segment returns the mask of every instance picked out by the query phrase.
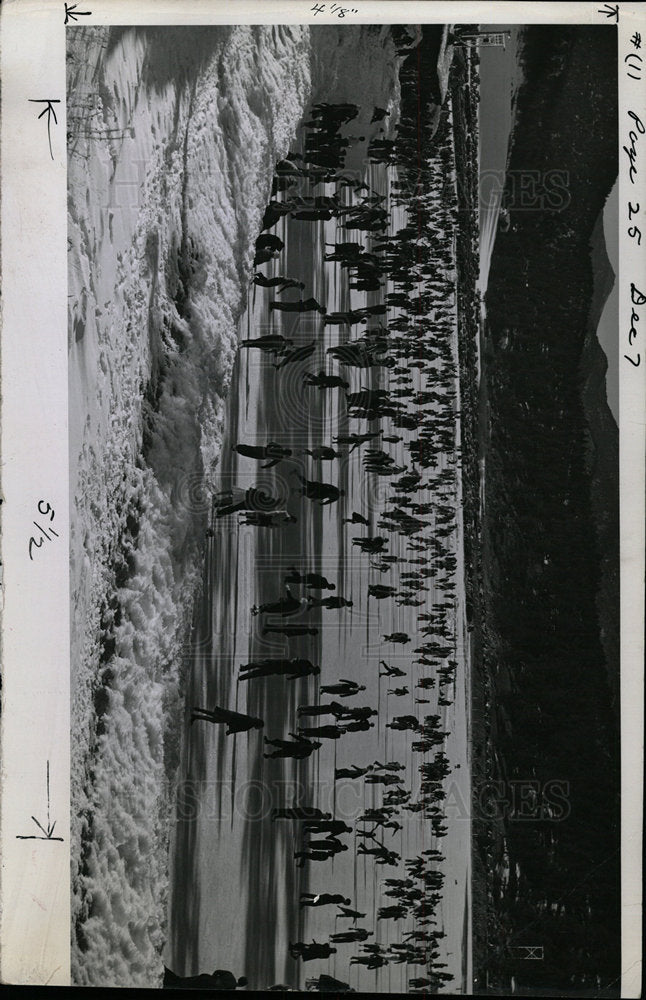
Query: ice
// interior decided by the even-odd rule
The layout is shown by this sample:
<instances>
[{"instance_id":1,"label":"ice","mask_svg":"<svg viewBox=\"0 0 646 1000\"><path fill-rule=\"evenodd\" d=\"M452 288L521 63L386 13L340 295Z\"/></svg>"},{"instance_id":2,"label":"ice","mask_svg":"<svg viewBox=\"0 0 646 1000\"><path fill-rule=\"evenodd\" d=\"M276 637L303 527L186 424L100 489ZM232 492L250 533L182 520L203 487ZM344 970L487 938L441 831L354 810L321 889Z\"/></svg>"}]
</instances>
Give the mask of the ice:
<instances>
[{"instance_id":1,"label":"ice","mask_svg":"<svg viewBox=\"0 0 646 1000\"><path fill-rule=\"evenodd\" d=\"M183 723L183 670L194 597L200 575L210 487L221 445L223 408L236 349L237 324L246 304L254 242L268 197L275 163L287 153L305 106L330 94L371 106L378 97L389 108L397 101L396 56L386 29L379 27L315 28L266 25L188 29L130 29L78 28L68 36L69 333L72 809L72 972L76 984L160 986L168 885L168 840L179 728ZM358 123L367 144L374 129L367 120Z\"/></svg>"}]
</instances>

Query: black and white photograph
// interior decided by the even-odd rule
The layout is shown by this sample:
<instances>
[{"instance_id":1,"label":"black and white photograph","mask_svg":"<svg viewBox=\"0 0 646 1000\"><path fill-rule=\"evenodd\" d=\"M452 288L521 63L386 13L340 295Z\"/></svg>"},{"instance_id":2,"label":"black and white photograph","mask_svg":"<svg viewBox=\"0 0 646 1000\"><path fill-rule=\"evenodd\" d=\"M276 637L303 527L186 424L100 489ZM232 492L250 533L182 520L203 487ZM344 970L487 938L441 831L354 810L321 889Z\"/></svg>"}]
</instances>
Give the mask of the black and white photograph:
<instances>
[{"instance_id":1,"label":"black and white photograph","mask_svg":"<svg viewBox=\"0 0 646 1000\"><path fill-rule=\"evenodd\" d=\"M640 369L638 326L646 290L632 284L633 328L620 332L620 174L642 168L646 114L618 111L618 25L611 15L558 24L532 16L507 23L426 23L395 23L359 21L360 4L292 4L307 23L101 24L66 4L67 385L69 473L69 666L69 828L51 826L47 760L47 815L33 821L69 849L72 985L172 989L620 997L622 971L622 672L620 557L620 401L623 372ZM44 145L58 125L56 115L38 120ZM38 509L47 532L56 527L52 504Z\"/></svg>"}]
</instances>

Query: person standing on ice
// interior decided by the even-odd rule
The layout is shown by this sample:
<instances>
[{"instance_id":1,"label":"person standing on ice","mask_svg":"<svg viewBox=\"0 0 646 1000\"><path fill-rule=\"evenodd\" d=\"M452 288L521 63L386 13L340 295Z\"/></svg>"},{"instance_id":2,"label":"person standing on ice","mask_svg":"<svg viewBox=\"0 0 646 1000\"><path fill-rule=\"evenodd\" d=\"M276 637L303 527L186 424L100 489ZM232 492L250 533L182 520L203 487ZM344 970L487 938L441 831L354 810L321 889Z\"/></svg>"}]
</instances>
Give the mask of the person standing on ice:
<instances>
[{"instance_id":1,"label":"person standing on ice","mask_svg":"<svg viewBox=\"0 0 646 1000\"><path fill-rule=\"evenodd\" d=\"M245 987L248 981L246 977L241 977L236 980L235 976L227 970L216 970L211 974L205 974L189 977L182 977L178 976L165 966L163 988L176 989L227 990L227 991Z\"/></svg>"},{"instance_id":2,"label":"person standing on ice","mask_svg":"<svg viewBox=\"0 0 646 1000\"><path fill-rule=\"evenodd\" d=\"M292 624L284 624L279 626L265 626L262 631L262 635L270 635L274 634L289 637L298 637L308 635L314 636L318 634L318 628Z\"/></svg>"},{"instance_id":3,"label":"person standing on ice","mask_svg":"<svg viewBox=\"0 0 646 1000\"><path fill-rule=\"evenodd\" d=\"M277 310L285 312L307 312L316 311L322 314L326 312L325 308L319 304L315 298L311 297L305 300L298 300L294 302L289 302L274 300L269 303L270 310Z\"/></svg>"},{"instance_id":4,"label":"person standing on ice","mask_svg":"<svg viewBox=\"0 0 646 1000\"><path fill-rule=\"evenodd\" d=\"M297 707L297 713L299 717L304 716L310 717L314 716L331 715L335 716L335 718L339 718L343 712L344 706L338 702L333 701L316 705L302 705Z\"/></svg>"},{"instance_id":5,"label":"person standing on ice","mask_svg":"<svg viewBox=\"0 0 646 1000\"><path fill-rule=\"evenodd\" d=\"M336 450L329 446L324 445L309 449L305 449L303 453L308 455L314 459L320 461L328 460L330 461L342 457L344 453Z\"/></svg>"},{"instance_id":6,"label":"person standing on ice","mask_svg":"<svg viewBox=\"0 0 646 1000\"><path fill-rule=\"evenodd\" d=\"M264 725L264 720L219 707L209 709L194 707L191 718L191 724L197 721L205 721L214 724L225 724L229 727L226 732L226 736L254 729L261 729Z\"/></svg>"},{"instance_id":7,"label":"person standing on ice","mask_svg":"<svg viewBox=\"0 0 646 1000\"><path fill-rule=\"evenodd\" d=\"M216 517L220 518L236 512L245 510L267 512L279 508L280 500L267 491L256 487L243 488L235 486L230 489L216 494L213 499Z\"/></svg>"},{"instance_id":8,"label":"person standing on ice","mask_svg":"<svg viewBox=\"0 0 646 1000\"><path fill-rule=\"evenodd\" d=\"M320 667L313 664L309 659L295 657L290 659L282 658L266 658L240 666L239 680L246 680L276 675L286 675L291 679L320 674Z\"/></svg>"},{"instance_id":9,"label":"person standing on ice","mask_svg":"<svg viewBox=\"0 0 646 1000\"><path fill-rule=\"evenodd\" d=\"M321 833L337 836L343 833L352 833L352 828L342 820L330 818L328 819L312 819L304 821L302 829L305 835Z\"/></svg>"},{"instance_id":10,"label":"person standing on ice","mask_svg":"<svg viewBox=\"0 0 646 1000\"><path fill-rule=\"evenodd\" d=\"M358 524L362 524L367 526L371 526L369 520L359 513L353 511L351 518L344 518L342 523Z\"/></svg>"},{"instance_id":11,"label":"person standing on ice","mask_svg":"<svg viewBox=\"0 0 646 1000\"><path fill-rule=\"evenodd\" d=\"M311 736L337 740L347 731L345 727L334 724L306 727L299 726L298 731L301 734L309 737Z\"/></svg>"},{"instance_id":12,"label":"person standing on ice","mask_svg":"<svg viewBox=\"0 0 646 1000\"><path fill-rule=\"evenodd\" d=\"M335 780L337 780L345 778L352 779L361 777L365 775L371 770L371 766L364 767L360 767L356 765L351 765L350 767L344 768L339 768L335 769Z\"/></svg>"},{"instance_id":13,"label":"person standing on ice","mask_svg":"<svg viewBox=\"0 0 646 1000\"><path fill-rule=\"evenodd\" d=\"M378 714L377 710L373 709L368 706L353 707L345 705L340 705L336 715L341 721L350 720L356 720L372 718Z\"/></svg>"},{"instance_id":14,"label":"person standing on ice","mask_svg":"<svg viewBox=\"0 0 646 1000\"><path fill-rule=\"evenodd\" d=\"M335 915L335 919L348 918L356 922L357 919L362 919L366 917L366 914L344 906L339 907L340 912Z\"/></svg>"},{"instance_id":15,"label":"person standing on ice","mask_svg":"<svg viewBox=\"0 0 646 1000\"><path fill-rule=\"evenodd\" d=\"M395 632L390 634L383 636L384 641L401 644L405 644L410 642L410 637L406 633L402 632Z\"/></svg>"},{"instance_id":16,"label":"person standing on ice","mask_svg":"<svg viewBox=\"0 0 646 1000\"><path fill-rule=\"evenodd\" d=\"M366 308L350 309L345 311L335 312L324 315L324 325L353 325L360 322L367 322L367 317L373 313L366 313Z\"/></svg>"},{"instance_id":17,"label":"person standing on ice","mask_svg":"<svg viewBox=\"0 0 646 1000\"><path fill-rule=\"evenodd\" d=\"M239 443L232 446L232 450L241 455L258 460L267 459L271 460L267 464L262 466L262 468L271 468L283 459L292 456L292 449L287 447L282 446L270 440L266 445L250 445Z\"/></svg>"},{"instance_id":18,"label":"person standing on ice","mask_svg":"<svg viewBox=\"0 0 646 1000\"><path fill-rule=\"evenodd\" d=\"M301 291L305 289L305 283L294 279L287 278L283 276L278 276L268 277L259 272L254 275L253 283L260 287L269 288L277 288L279 293L291 288L299 288Z\"/></svg>"},{"instance_id":19,"label":"person standing on ice","mask_svg":"<svg viewBox=\"0 0 646 1000\"><path fill-rule=\"evenodd\" d=\"M281 819L293 819L297 820L318 819L328 819L332 818L331 813L323 811L319 807L293 805L291 806L275 807L272 811L272 820Z\"/></svg>"},{"instance_id":20,"label":"person standing on ice","mask_svg":"<svg viewBox=\"0 0 646 1000\"><path fill-rule=\"evenodd\" d=\"M353 606L353 601L339 596L329 596L322 598L314 597L310 595L306 598L308 605L308 611L315 608L338 609L345 607L349 607Z\"/></svg>"},{"instance_id":21,"label":"person standing on ice","mask_svg":"<svg viewBox=\"0 0 646 1000\"><path fill-rule=\"evenodd\" d=\"M363 443L367 443L375 438L379 437L379 432L371 432L360 434L355 432L347 435L338 436L333 439L335 443L339 444L350 445L350 454ZM362 523L367 523L369 522L363 521Z\"/></svg>"},{"instance_id":22,"label":"person standing on ice","mask_svg":"<svg viewBox=\"0 0 646 1000\"><path fill-rule=\"evenodd\" d=\"M356 929L341 932L337 932L330 935L330 940L334 943L350 943L366 941L368 937L373 935L373 933L363 928L354 928Z\"/></svg>"},{"instance_id":23,"label":"person standing on ice","mask_svg":"<svg viewBox=\"0 0 646 1000\"><path fill-rule=\"evenodd\" d=\"M273 362L274 369L280 370L290 364L305 360L315 353L318 345L316 341L313 341L299 348L295 348L283 354L278 362Z\"/></svg>"},{"instance_id":24,"label":"person standing on ice","mask_svg":"<svg viewBox=\"0 0 646 1000\"><path fill-rule=\"evenodd\" d=\"M277 510L268 512L252 511L248 511L240 518L239 523L245 525L273 528L283 524L293 524L297 522L296 516L291 514L285 510Z\"/></svg>"},{"instance_id":25,"label":"person standing on ice","mask_svg":"<svg viewBox=\"0 0 646 1000\"><path fill-rule=\"evenodd\" d=\"M348 850L348 846L344 844L336 837L330 836L320 839L311 839L307 842L305 851L294 851L294 858L303 858L308 857L308 852L323 853L329 858Z\"/></svg>"},{"instance_id":26,"label":"person standing on ice","mask_svg":"<svg viewBox=\"0 0 646 1000\"><path fill-rule=\"evenodd\" d=\"M331 374L327 374L324 369L320 369L316 374L309 372L304 372L303 379L305 385L323 389L328 388L340 388L349 389L349 383L339 376Z\"/></svg>"},{"instance_id":27,"label":"person standing on ice","mask_svg":"<svg viewBox=\"0 0 646 1000\"><path fill-rule=\"evenodd\" d=\"M327 589L334 590L336 585L327 581L325 577L319 574L312 572L301 573L294 567L289 567L290 572L285 578L285 584L303 584L312 589Z\"/></svg>"},{"instance_id":28,"label":"person standing on ice","mask_svg":"<svg viewBox=\"0 0 646 1000\"><path fill-rule=\"evenodd\" d=\"M278 614L282 616L289 616L295 614L300 610L308 606L307 598L297 598L292 595L289 587L285 587L286 597L277 601L264 603L260 605L253 605L251 609L251 614L255 616L261 613L274 614Z\"/></svg>"},{"instance_id":29,"label":"person standing on ice","mask_svg":"<svg viewBox=\"0 0 646 1000\"><path fill-rule=\"evenodd\" d=\"M339 489L333 485L317 481L310 481L294 470L293 473L300 481L303 487L298 492L303 496L309 499L318 501L321 506L335 502L341 497L345 495L345 491Z\"/></svg>"},{"instance_id":30,"label":"person standing on ice","mask_svg":"<svg viewBox=\"0 0 646 1000\"><path fill-rule=\"evenodd\" d=\"M269 334L256 338L251 338L240 341L239 348L256 348L261 350L266 353L280 354L288 348L293 346L293 339L286 338L279 334Z\"/></svg>"},{"instance_id":31,"label":"person standing on ice","mask_svg":"<svg viewBox=\"0 0 646 1000\"><path fill-rule=\"evenodd\" d=\"M257 250L281 251L285 245L281 238L274 234L266 234L262 233L256 240L255 246Z\"/></svg>"},{"instance_id":32,"label":"person standing on ice","mask_svg":"<svg viewBox=\"0 0 646 1000\"><path fill-rule=\"evenodd\" d=\"M338 994L342 993L357 992L347 983L336 979L331 976L322 973L319 976L314 989L319 992L337 993Z\"/></svg>"},{"instance_id":33,"label":"person standing on ice","mask_svg":"<svg viewBox=\"0 0 646 1000\"><path fill-rule=\"evenodd\" d=\"M292 741L280 739L269 739L265 737L264 741L266 744L275 748L271 753L264 752L263 757L273 759L282 758L305 759L322 746L320 742L310 740L297 734L290 733L289 735L293 737ZM278 814L272 816L273 819L280 818Z\"/></svg>"},{"instance_id":34,"label":"person standing on ice","mask_svg":"<svg viewBox=\"0 0 646 1000\"><path fill-rule=\"evenodd\" d=\"M316 907L333 904L343 904L349 907L351 900L338 893L318 893L318 894L302 892L300 898L300 907Z\"/></svg>"},{"instance_id":35,"label":"person standing on ice","mask_svg":"<svg viewBox=\"0 0 646 1000\"><path fill-rule=\"evenodd\" d=\"M337 683L320 686L320 694L326 694L337 695L340 697L350 697L356 695L358 692L366 690L366 685L360 685L356 682L351 680L341 678Z\"/></svg>"},{"instance_id":36,"label":"person standing on ice","mask_svg":"<svg viewBox=\"0 0 646 1000\"><path fill-rule=\"evenodd\" d=\"M284 243L276 234L266 234L262 233L256 240L254 262L256 267L268 262L276 257L284 247ZM281 218L279 214L275 221ZM267 211L271 211L268 207Z\"/></svg>"},{"instance_id":37,"label":"person standing on ice","mask_svg":"<svg viewBox=\"0 0 646 1000\"><path fill-rule=\"evenodd\" d=\"M327 958L332 954L336 953L336 949L331 947L328 943L318 943L313 939L311 944L299 942L293 944L289 943L289 952L292 958L296 959L300 958L304 961Z\"/></svg>"}]
</instances>

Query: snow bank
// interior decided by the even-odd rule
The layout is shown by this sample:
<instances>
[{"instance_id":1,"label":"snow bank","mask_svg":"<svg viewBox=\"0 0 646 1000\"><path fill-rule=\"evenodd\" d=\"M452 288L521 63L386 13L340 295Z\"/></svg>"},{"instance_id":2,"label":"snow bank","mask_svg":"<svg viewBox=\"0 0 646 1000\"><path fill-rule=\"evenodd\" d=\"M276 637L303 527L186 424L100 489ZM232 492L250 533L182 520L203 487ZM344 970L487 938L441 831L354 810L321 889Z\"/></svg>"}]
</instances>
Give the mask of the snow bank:
<instances>
[{"instance_id":1,"label":"snow bank","mask_svg":"<svg viewBox=\"0 0 646 1000\"><path fill-rule=\"evenodd\" d=\"M365 104L367 118L360 122L367 143L375 129L368 121L374 102L391 107L396 95L396 56L385 28L237 27L188 29L76 29L68 34L70 525L72 661L72 970L76 984L160 986L165 928L170 801L182 715L183 660L193 601L199 582L210 485L219 456L225 399L251 272L253 245L269 194L275 162L286 154L305 106L313 99L351 100Z\"/></svg>"}]
</instances>

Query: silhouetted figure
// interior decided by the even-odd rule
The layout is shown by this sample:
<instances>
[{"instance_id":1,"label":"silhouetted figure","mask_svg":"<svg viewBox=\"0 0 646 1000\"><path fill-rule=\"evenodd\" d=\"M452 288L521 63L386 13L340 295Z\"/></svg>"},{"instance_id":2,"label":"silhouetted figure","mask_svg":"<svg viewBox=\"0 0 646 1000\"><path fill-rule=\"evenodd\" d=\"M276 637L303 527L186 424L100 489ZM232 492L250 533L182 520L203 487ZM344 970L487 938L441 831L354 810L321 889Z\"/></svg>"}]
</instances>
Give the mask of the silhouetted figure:
<instances>
[{"instance_id":1,"label":"silhouetted figure","mask_svg":"<svg viewBox=\"0 0 646 1000\"><path fill-rule=\"evenodd\" d=\"M273 528L281 525L296 523L298 519L295 516L284 510L278 510L269 512L251 511L245 511L239 521L240 524L261 527L266 527Z\"/></svg>"},{"instance_id":2,"label":"silhouetted figure","mask_svg":"<svg viewBox=\"0 0 646 1000\"><path fill-rule=\"evenodd\" d=\"M384 304L377 304L356 309L350 309L340 312L334 312L325 315L323 321L325 325L352 325L358 322L365 321L371 316L376 315L384 315L387 311L387 306Z\"/></svg>"},{"instance_id":3,"label":"silhouetted figure","mask_svg":"<svg viewBox=\"0 0 646 1000\"><path fill-rule=\"evenodd\" d=\"M387 728L402 731L419 731L420 727L420 723L416 717L411 715L403 715L405 716L395 717L391 722L386 724Z\"/></svg>"},{"instance_id":4,"label":"silhouetted figure","mask_svg":"<svg viewBox=\"0 0 646 1000\"><path fill-rule=\"evenodd\" d=\"M333 439L336 443L350 446L350 454L363 443L366 443L379 436L379 432L368 432L363 434L354 433L338 436Z\"/></svg>"},{"instance_id":5,"label":"silhouetted figure","mask_svg":"<svg viewBox=\"0 0 646 1000\"><path fill-rule=\"evenodd\" d=\"M280 293L290 288L298 288L302 290L306 287L303 282L287 278L280 276L268 277L259 272L254 275L254 283L260 287L269 288L277 288Z\"/></svg>"},{"instance_id":6,"label":"silhouetted figure","mask_svg":"<svg viewBox=\"0 0 646 1000\"><path fill-rule=\"evenodd\" d=\"M350 960L350 964L360 964L364 965L369 969L375 969L380 968L387 964L387 960L384 956L376 954L368 954L370 955L353 956Z\"/></svg>"},{"instance_id":7,"label":"silhouetted figure","mask_svg":"<svg viewBox=\"0 0 646 1000\"><path fill-rule=\"evenodd\" d=\"M359 524L363 524L367 526L370 524L369 520L359 513L353 512L351 517L343 519L343 523Z\"/></svg>"},{"instance_id":8,"label":"silhouetted figure","mask_svg":"<svg viewBox=\"0 0 646 1000\"><path fill-rule=\"evenodd\" d=\"M330 209L318 208L296 210L290 214L292 219L306 221L328 221L332 218L334 213Z\"/></svg>"},{"instance_id":9,"label":"silhouetted figure","mask_svg":"<svg viewBox=\"0 0 646 1000\"><path fill-rule=\"evenodd\" d=\"M306 386L321 388L338 388L349 389L349 383L337 375L326 374L325 370L321 369L316 375L309 372L304 372L303 379Z\"/></svg>"},{"instance_id":10,"label":"silhouetted figure","mask_svg":"<svg viewBox=\"0 0 646 1000\"><path fill-rule=\"evenodd\" d=\"M287 616L295 614L303 608L307 607L307 598L297 598L292 595L288 587L286 587L286 596L278 601L266 602L260 605L253 605L251 609L251 614L255 616L261 613L272 614L277 614L283 616Z\"/></svg>"},{"instance_id":11,"label":"silhouetted figure","mask_svg":"<svg viewBox=\"0 0 646 1000\"><path fill-rule=\"evenodd\" d=\"M245 490L236 486L231 489L217 493L213 500L215 517L220 518L236 512L246 510L266 512L279 508L280 503L279 498L275 497L267 491L256 487L250 487Z\"/></svg>"},{"instance_id":12,"label":"silhouetted figure","mask_svg":"<svg viewBox=\"0 0 646 1000\"><path fill-rule=\"evenodd\" d=\"M311 893L301 893L300 902L300 907L317 907L332 904L339 904L350 905L350 899L343 896L339 893L321 893L317 894Z\"/></svg>"},{"instance_id":13,"label":"silhouetted figure","mask_svg":"<svg viewBox=\"0 0 646 1000\"><path fill-rule=\"evenodd\" d=\"M372 555L383 552L388 543L387 538L383 536L377 536L375 537L369 537L361 538L357 537L353 538L352 543L360 548L364 552Z\"/></svg>"},{"instance_id":14,"label":"silhouetted figure","mask_svg":"<svg viewBox=\"0 0 646 1000\"><path fill-rule=\"evenodd\" d=\"M377 774L373 773L366 776L366 784L376 784L389 785L400 784L403 779L397 775L389 774Z\"/></svg>"},{"instance_id":15,"label":"silhouetted figure","mask_svg":"<svg viewBox=\"0 0 646 1000\"><path fill-rule=\"evenodd\" d=\"M333 460L342 456L342 452L337 451L333 448L329 446L318 446L312 449L306 449L304 453L310 455L313 459L321 461L324 460Z\"/></svg>"},{"instance_id":16,"label":"silhouetted figure","mask_svg":"<svg viewBox=\"0 0 646 1000\"><path fill-rule=\"evenodd\" d=\"M392 597L396 592L396 588L388 585L374 584L369 584L368 591L368 596L373 597L380 600L388 597Z\"/></svg>"},{"instance_id":17,"label":"silhouetted figure","mask_svg":"<svg viewBox=\"0 0 646 1000\"><path fill-rule=\"evenodd\" d=\"M294 740L272 739L265 738L264 743L275 748L271 753L263 753L263 757L273 759L282 758L305 759L322 746L320 742L310 740L297 734L289 734ZM276 814L272 818L279 818Z\"/></svg>"},{"instance_id":18,"label":"silhouetted figure","mask_svg":"<svg viewBox=\"0 0 646 1000\"><path fill-rule=\"evenodd\" d=\"M385 661L381 660L380 665L384 667L384 671L380 672L380 676L391 677L406 676L406 672L400 668L389 665Z\"/></svg>"},{"instance_id":19,"label":"silhouetted figure","mask_svg":"<svg viewBox=\"0 0 646 1000\"><path fill-rule=\"evenodd\" d=\"M287 637L310 635L314 636L318 634L318 628L293 625L294 624L287 624L280 626L267 626L262 629L263 635L270 634L274 634L283 635Z\"/></svg>"},{"instance_id":20,"label":"silhouetted figure","mask_svg":"<svg viewBox=\"0 0 646 1000\"><path fill-rule=\"evenodd\" d=\"M320 305L315 298L311 297L305 300L299 300L291 302L274 300L270 302L269 307L272 310L277 310L285 312L296 312L301 313L315 311L321 313L325 313L325 308Z\"/></svg>"},{"instance_id":21,"label":"silhouetted figure","mask_svg":"<svg viewBox=\"0 0 646 1000\"><path fill-rule=\"evenodd\" d=\"M303 584L312 589L324 589L335 590L335 584L328 582L324 576L313 572L301 573L293 567L290 567L289 575L285 577L285 584Z\"/></svg>"},{"instance_id":22,"label":"silhouetted figure","mask_svg":"<svg viewBox=\"0 0 646 1000\"><path fill-rule=\"evenodd\" d=\"M335 769L335 778L336 780L345 778L352 779L361 777L367 774L371 770L371 766L365 767L360 767L357 765L352 765L349 767L344 767Z\"/></svg>"},{"instance_id":23,"label":"silhouetted figure","mask_svg":"<svg viewBox=\"0 0 646 1000\"><path fill-rule=\"evenodd\" d=\"M348 849L347 845L342 844L340 840L334 836L330 835L321 839L311 839L307 842L306 847L308 851L321 852L326 853L329 858ZM295 852L295 857L300 857L304 856L303 852Z\"/></svg>"},{"instance_id":24,"label":"silhouetted figure","mask_svg":"<svg viewBox=\"0 0 646 1000\"><path fill-rule=\"evenodd\" d=\"M345 492L330 484L322 482L308 480L299 473L294 471L294 475L300 480L302 487L298 492L303 496L309 499L318 501L321 506L335 502L341 497L345 495Z\"/></svg>"},{"instance_id":25,"label":"silhouetted figure","mask_svg":"<svg viewBox=\"0 0 646 1000\"><path fill-rule=\"evenodd\" d=\"M192 710L191 724L197 721L205 721L214 724L227 724L226 736L249 730L262 728L264 724L263 720L240 713L218 707L211 710L197 707Z\"/></svg>"},{"instance_id":26,"label":"silhouetted figure","mask_svg":"<svg viewBox=\"0 0 646 1000\"><path fill-rule=\"evenodd\" d=\"M288 365L307 359L316 351L317 345L316 340L299 348L295 348L283 354L278 362L273 362L273 366L276 370L280 370Z\"/></svg>"},{"instance_id":27,"label":"silhouetted figure","mask_svg":"<svg viewBox=\"0 0 646 1000\"><path fill-rule=\"evenodd\" d=\"M261 350L266 353L279 354L287 348L293 346L293 340L286 338L279 334L269 334L256 338L250 338L243 340L239 343L240 348L256 348Z\"/></svg>"},{"instance_id":28,"label":"silhouetted figure","mask_svg":"<svg viewBox=\"0 0 646 1000\"><path fill-rule=\"evenodd\" d=\"M335 919L346 918L352 919L354 921L365 918L366 914L344 906L340 906L339 909L340 912L335 916Z\"/></svg>"},{"instance_id":29,"label":"silhouetted figure","mask_svg":"<svg viewBox=\"0 0 646 1000\"><path fill-rule=\"evenodd\" d=\"M231 972L224 970L216 970L211 974L205 974L189 977L180 977L165 967L164 974L163 987L171 989L231 990L246 987L248 980L244 977L236 978Z\"/></svg>"},{"instance_id":30,"label":"silhouetted figure","mask_svg":"<svg viewBox=\"0 0 646 1000\"><path fill-rule=\"evenodd\" d=\"M336 836L343 833L352 833L352 828L342 820L329 818L331 819L313 819L304 821L302 829L305 834L318 833L325 833Z\"/></svg>"},{"instance_id":31,"label":"silhouetted figure","mask_svg":"<svg viewBox=\"0 0 646 1000\"><path fill-rule=\"evenodd\" d=\"M374 727L374 723L371 722L366 718L359 719L361 720L349 722L345 724L345 732L360 732L367 731Z\"/></svg>"},{"instance_id":32,"label":"silhouetted figure","mask_svg":"<svg viewBox=\"0 0 646 1000\"><path fill-rule=\"evenodd\" d=\"M278 256L279 251L265 250L258 250L255 254L253 263L255 267L265 264L274 259ZM280 219L280 214L275 213L275 220L270 224L272 225ZM270 210L266 209L265 218Z\"/></svg>"},{"instance_id":33,"label":"silhouetted figure","mask_svg":"<svg viewBox=\"0 0 646 1000\"><path fill-rule=\"evenodd\" d=\"M353 606L353 602L340 596L330 596L322 598L318 598L308 595L306 600L308 604L308 611L315 608L338 609Z\"/></svg>"},{"instance_id":34,"label":"silhouetted figure","mask_svg":"<svg viewBox=\"0 0 646 1000\"><path fill-rule=\"evenodd\" d=\"M319 992L342 993L355 992L354 988L350 987L348 983L336 979L326 974L320 974L315 989Z\"/></svg>"},{"instance_id":35,"label":"silhouetted figure","mask_svg":"<svg viewBox=\"0 0 646 1000\"><path fill-rule=\"evenodd\" d=\"M281 238L274 234L261 234L256 240L255 244L256 250L277 251L284 249L285 244Z\"/></svg>"},{"instance_id":36,"label":"silhouetted figure","mask_svg":"<svg viewBox=\"0 0 646 1000\"><path fill-rule=\"evenodd\" d=\"M239 680L246 680L276 675L285 675L292 679L319 674L321 667L313 665L309 659L295 657L290 659L282 658L264 658L260 660L251 662L240 667Z\"/></svg>"},{"instance_id":37,"label":"silhouetted figure","mask_svg":"<svg viewBox=\"0 0 646 1000\"><path fill-rule=\"evenodd\" d=\"M356 929L340 932L332 933L330 936L330 940L335 943L350 943L366 941L368 937L373 935L374 933L363 928L356 928Z\"/></svg>"},{"instance_id":38,"label":"silhouetted figure","mask_svg":"<svg viewBox=\"0 0 646 1000\"><path fill-rule=\"evenodd\" d=\"M293 819L297 820L316 819L327 819L331 818L331 813L322 811L318 807L304 806L290 806L286 807L275 807L272 811L272 820L279 819ZM298 740L303 738L296 737ZM277 741L269 741L273 743Z\"/></svg>"},{"instance_id":39,"label":"silhouetted figure","mask_svg":"<svg viewBox=\"0 0 646 1000\"><path fill-rule=\"evenodd\" d=\"M343 712L344 706L338 702L333 701L329 703L323 703L316 705L306 705L298 706L297 711L299 718L303 716L316 717L324 715L333 715L337 718L341 717Z\"/></svg>"},{"instance_id":40,"label":"silhouetted figure","mask_svg":"<svg viewBox=\"0 0 646 1000\"><path fill-rule=\"evenodd\" d=\"M299 733L303 735L337 740L347 731L345 727L333 724L308 727L299 727Z\"/></svg>"},{"instance_id":41,"label":"silhouetted figure","mask_svg":"<svg viewBox=\"0 0 646 1000\"><path fill-rule=\"evenodd\" d=\"M239 444L232 446L232 450L243 456L258 460L269 459L268 463L262 468L271 468L283 459L292 455L292 449L270 441L266 445L258 446Z\"/></svg>"},{"instance_id":42,"label":"silhouetted figure","mask_svg":"<svg viewBox=\"0 0 646 1000\"><path fill-rule=\"evenodd\" d=\"M318 943L313 939L311 944L299 942L293 944L289 943L289 950L290 956L294 959L300 959L304 961L327 958L332 954L336 953L336 949L332 947L327 943Z\"/></svg>"},{"instance_id":43,"label":"silhouetted figure","mask_svg":"<svg viewBox=\"0 0 646 1000\"><path fill-rule=\"evenodd\" d=\"M324 685L320 687L320 693L324 694L337 695L341 697L350 697L356 695L357 693L366 689L365 685L359 685L354 681L341 678L337 683L329 685Z\"/></svg>"}]
</instances>

